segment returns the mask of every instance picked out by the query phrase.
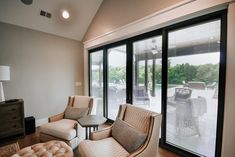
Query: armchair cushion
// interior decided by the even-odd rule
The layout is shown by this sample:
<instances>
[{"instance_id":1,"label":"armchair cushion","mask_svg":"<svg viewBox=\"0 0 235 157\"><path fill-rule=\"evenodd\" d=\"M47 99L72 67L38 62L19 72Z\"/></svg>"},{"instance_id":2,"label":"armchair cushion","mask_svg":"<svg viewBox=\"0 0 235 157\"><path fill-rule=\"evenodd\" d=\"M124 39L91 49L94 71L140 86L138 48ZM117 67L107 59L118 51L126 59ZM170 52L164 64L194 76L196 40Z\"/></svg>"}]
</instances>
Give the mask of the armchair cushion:
<instances>
[{"instance_id":1,"label":"armchair cushion","mask_svg":"<svg viewBox=\"0 0 235 157\"><path fill-rule=\"evenodd\" d=\"M82 108L89 107L90 101L92 101L92 98L91 97L83 96L75 96L74 98L73 107Z\"/></svg>"},{"instance_id":2,"label":"armchair cushion","mask_svg":"<svg viewBox=\"0 0 235 157\"><path fill-rule=\"evenodd\" d=\"M88 114L88 108L76 108L69 106L68 105L65 111L65 119L69 119L76 120Z\"/></svg>"},{"instance_id":3,"label":"armchair cushion","mask_svg":"<svg viewBox=\"0 0 235 157\"><path fill-rule=\"evenodd\" d=\"M41 126L40 127L40 132L45 133L43 134L51 135L58 138L65 140L70 140L76 137L76 134L75 125L77 122L78 121L67 119L63 119L61 120L45 124Z\"/></svg>"},{"instance_id":4,"label":"armchair cushion","mask_svg":"<svg viewBox=\"0 0 235 157\"><path fill-rule=\"evenodd\" d=\"M147 134L144 133L135 128L124 121L123 121L118 118L117 118L113 126L112 130L112 134L113 138L119 142L129 153L131 153L136 150L141 146L143 145L146 139L147 135Z\"/></svg>"},{"instance_id":5,"label":"armchair cushion","mask_svg":"<svg viewBox=\"0 0 235 157\"><path fill-rule=\"evenodd\" d=\"M125 116L121 119L132 126L138 130L143 132L147 134L149 130L150 122L150 117L154 113L148 110L141 110L133 105L128 105L125 110Z\"/></svg>"},{"instance_id":6,"label":"armchair cushion","mask_svg":"<svg viewBox=\"0 0 235 157\"><path fill-rule=\"evenodd\" d=\"M79 153L81 157L127 157L129 154L114 138L110 137L108 138L107 138L100 140L97 141L85 140L81 142L78 148L79 149Z\"/></svg>"}]
</instances>

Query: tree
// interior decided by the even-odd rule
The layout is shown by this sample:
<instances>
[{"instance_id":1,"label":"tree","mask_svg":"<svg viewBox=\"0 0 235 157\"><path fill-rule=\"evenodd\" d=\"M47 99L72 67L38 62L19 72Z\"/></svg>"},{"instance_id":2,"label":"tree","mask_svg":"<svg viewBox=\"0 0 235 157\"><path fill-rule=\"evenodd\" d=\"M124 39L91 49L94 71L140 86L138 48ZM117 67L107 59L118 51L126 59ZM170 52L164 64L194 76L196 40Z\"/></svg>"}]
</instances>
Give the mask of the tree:
<instances>
[{"instance_id":1,"label":"tree","mask_svg":"<svg viewBox=\"0 0 235 157\"><path fill-rule=\"evenodd\" d=\"M207 64L205 65L200 65L197 69L196 79L199 81L202 81L206 83L207 84L213 83L214 82L218 82L219 70L219 64Z\"/></svg>"}]
</instances>

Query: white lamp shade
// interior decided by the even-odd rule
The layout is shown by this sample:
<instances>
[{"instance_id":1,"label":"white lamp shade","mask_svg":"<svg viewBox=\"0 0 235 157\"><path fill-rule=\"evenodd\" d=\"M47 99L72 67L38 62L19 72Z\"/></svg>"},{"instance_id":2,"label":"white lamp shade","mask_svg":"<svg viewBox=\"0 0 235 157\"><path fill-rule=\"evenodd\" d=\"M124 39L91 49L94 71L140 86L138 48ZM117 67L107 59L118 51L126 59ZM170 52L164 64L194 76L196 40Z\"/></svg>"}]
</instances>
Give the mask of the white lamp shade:
<instances>
[{"instance_id":1,"label":"white lamp shade","mask_svg":"<svg viewBox=\"0 0 235 157\"><path fill-rule=\"evenodd\" d=\"M10 67L8 66L0 66L0 81L5 81L10 80Z\"/></svg>"}]
</instances>

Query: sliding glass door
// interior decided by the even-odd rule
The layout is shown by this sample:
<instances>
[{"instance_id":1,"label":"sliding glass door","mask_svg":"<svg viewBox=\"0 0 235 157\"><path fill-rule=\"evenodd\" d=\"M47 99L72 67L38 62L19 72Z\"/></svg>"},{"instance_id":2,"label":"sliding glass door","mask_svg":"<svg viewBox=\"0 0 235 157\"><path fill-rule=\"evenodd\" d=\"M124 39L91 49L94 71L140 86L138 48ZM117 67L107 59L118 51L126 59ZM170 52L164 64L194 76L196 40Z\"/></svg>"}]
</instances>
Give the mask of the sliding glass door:
<instances>
[{"instance_id":1,"label":"sliding glass door","mask_svg":"<svg viewBox=\"0 0 235 157\"><path fill-rule=\"evenodd\" d=\"M167 104L166 121L166 142L180 148L198 155L207 156L211 157L215 156L216 134L218 106L218 101L219 75L220 53L220 35L221 29L220 20L216 20L184 28L169 31L168 38L168 63Z\"/></svg>"},{"instance_id":2,"label":"sliding glass door","mask_svg":"<svg viewBox=\"0 0 235 157\"><path fill-rule=\"evenodd\" d=\"M192 157L197 156L219 157L221 153L224 103L225 78L226 64L226 10L217 12L190 20L186 21L140 35L100 47L89 52L90 72L90 95L95 97L96 103L94 110L96 114L102 114L110 120L115 120L118 112L119 105L127 102L139 107L162 114L162 120L160 140L160 146L175 152L181 156Z\"/></svg>"},{"instance_id":3,"label":"sliding glass door","mask_svg":"<svg viewBox=\"0 0 235 157\"><path fill-rule=\"evenodd\" d=\"M96 51L90 54L89 60L90 62L90 95L94 97L94 102L93 113L99 115L104 115L103 110L104 112L103 103L103 95L104 91L103 87L104 83L103 74L103 50L99 50L101 51Z\"/></svg>"},{"instance_id":4,"label":"sliding glass door","mask_svg":"<svg viewBox=\"0 0 235 157\"><path fill-rule=\"evenodd\" d=\"M108 107L108 118L114 120L115 120L118 112L119 106L121 104L126 103L126 45L121 45L123 46L113 47L109 49L108 48L107 55L108 60L107 71L107 81L108 95L107 93L108 100L107 105L108 103L107 109Z\"/></svg>"},{"instance_id":5,"label":"sliding glass door","mask_svg":"<svg viewBox=\"0 0 235 157\"><path fill-rule=\"evenodd\" d=\"M157 36L133 42L133 97L133 105L141 107L159 113L161 113L161 89L162 63L162 36L160 35L158 36Z\"/></svg>"}]
</instances>

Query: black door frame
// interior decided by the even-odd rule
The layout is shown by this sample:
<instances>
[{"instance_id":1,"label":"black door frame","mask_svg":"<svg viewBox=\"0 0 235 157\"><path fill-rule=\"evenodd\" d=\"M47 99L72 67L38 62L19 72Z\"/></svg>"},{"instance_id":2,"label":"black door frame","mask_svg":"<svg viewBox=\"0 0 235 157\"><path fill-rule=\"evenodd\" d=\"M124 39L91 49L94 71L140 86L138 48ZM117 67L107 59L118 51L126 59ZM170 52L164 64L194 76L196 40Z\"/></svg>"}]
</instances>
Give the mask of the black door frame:
<instances>
[{"instance_id":1,"label":"black door frame","mask_svg":"<svg viewBox=\"0 0 235 157\"><path fill-rule=\"evenodd\" d=\"M163 49L162 58L162 117L162 129L161 133L160 146L178 154L182 156L189 157L187 156L196 157L200 156L200 154L196 154L192 152L181 149L178 147L166 143L166 128L167 94L167 75L168 45L168 32L179 29L219 19L221 20L220 58L219 73L218 105L217 122L217 127L215 153L215 157L220 157L221 155L222 142L223 128L224 106L225 91L226 69L226 57L227 35L227 10L219 11L205 15L191 19L178 23L159 29L139 35L123 40L103 46L94 49L88 50L89 55L88 59L89 77L89 95L91 94L90 91L90 79L91 75L90 68L90 54L99 50L103 50L104 60L103 58L104 80L104 116L106 117L108 116L107 93L107 62L108 64L107 55L107 50L110 48L122 45L126 45L127 58L126 59L127 63L127 67L126 71L127 73L126 77L127 83L126 88L127 92L126 95L127 99L126 102L132 104L133 100L133 44L134 42L161 35L162 35L162 51Z\"/></svg>"}]
</instances>

